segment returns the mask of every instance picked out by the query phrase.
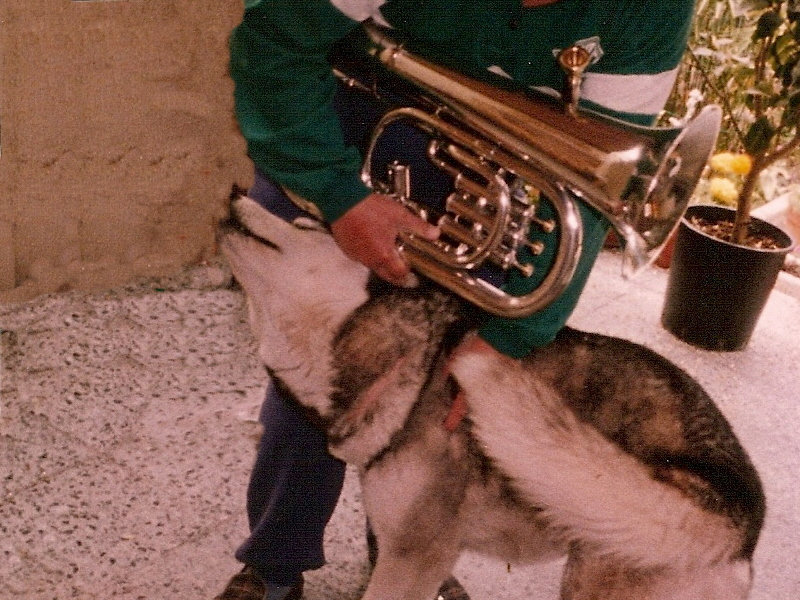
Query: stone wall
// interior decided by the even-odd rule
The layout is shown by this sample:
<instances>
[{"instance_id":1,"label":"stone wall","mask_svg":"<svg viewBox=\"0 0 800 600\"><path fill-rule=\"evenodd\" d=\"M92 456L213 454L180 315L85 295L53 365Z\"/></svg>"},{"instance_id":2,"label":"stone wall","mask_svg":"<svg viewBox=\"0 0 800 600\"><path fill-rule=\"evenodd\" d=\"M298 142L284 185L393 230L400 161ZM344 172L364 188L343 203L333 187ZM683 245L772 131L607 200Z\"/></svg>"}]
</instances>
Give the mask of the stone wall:
<instances>
[{"instance_id":1,"label":"stone wall","mask_svg":"<svg viewBox=\"0 0 800 600\"><path fill-rule=\"evenodd\" d=\"M17 300L64 289L94 289L112 286L143 276L163 275L209 258L215 253L213 233L216 222L224 215L231 184L249 185L251 168L232 113L232 85L227 70L227 37L241 17L242 0L127 0L105 1L42 0L1 0L0 13L0 300Z\"/></svg>"}]
</instances>

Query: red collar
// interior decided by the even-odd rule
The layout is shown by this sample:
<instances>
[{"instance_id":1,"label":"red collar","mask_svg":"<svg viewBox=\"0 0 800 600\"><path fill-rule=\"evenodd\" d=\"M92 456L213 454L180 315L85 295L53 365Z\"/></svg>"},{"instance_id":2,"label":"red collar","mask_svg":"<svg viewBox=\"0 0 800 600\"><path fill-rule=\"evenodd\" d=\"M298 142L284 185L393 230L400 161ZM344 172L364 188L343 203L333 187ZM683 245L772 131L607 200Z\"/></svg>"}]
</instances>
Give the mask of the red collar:
<instances>
[{"instance_id":1,"label":"red collar","mask_svg":"<svg viewBox=\"0 0 800 600\"><path fill-rule=\"evenodd\" d=\"M449 411L443 423L444 427L449 433L453 433L458 426L467 414L468 409L464 392L459 388L455 394Z\"/></svg>"},{"instance_id":2,"label":"red collar","mask_svg":"<svg viewBox=\"0 0 800 600\"><path fill-rule=\"evenodd\" d=\"M554 3L560 0L522 0L523 7L535 7L542 6Z\"/></svg>"}]
</instances>

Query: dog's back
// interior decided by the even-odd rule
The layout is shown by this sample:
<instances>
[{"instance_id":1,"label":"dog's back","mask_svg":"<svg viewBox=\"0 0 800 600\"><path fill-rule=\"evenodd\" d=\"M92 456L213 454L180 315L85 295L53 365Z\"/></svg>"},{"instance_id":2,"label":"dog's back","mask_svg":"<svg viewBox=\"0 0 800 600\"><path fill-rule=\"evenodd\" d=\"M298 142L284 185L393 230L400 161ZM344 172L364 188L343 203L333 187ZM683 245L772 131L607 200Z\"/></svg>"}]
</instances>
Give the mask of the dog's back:
<instances>
[{"instance_id":1,"label":"dog's back","mask_svg":"<svg viewBox=\"0 0 800 600\"><path fill-rule=\"evenodd\" d=\"M742 555L749 558L754 550L764 518L765 501L758 474L727 421L702 387L686 373L662 356L640 345L622 339L565 328L553 344L534 353L528 360L529 367L551 383L574 413L624 450L649 466L657 478L679 488L707 510L721 513L741 523L743 530Z\"/></svg>"},{"instance_id":2,"label":"dog's back","mask_svg":"<svg viewBox=\"0 0 800 600\"><path fill-rule=\"evenodd\" d=\"M458 358L453 369L470 402L474 433L491 461L504 472L523 498L541 509L543 518L571 544L563 598L646 598L659 600L745 598L751 582L750 563L764 518L765 502L758 475L722 414L697 382L661 356L641 346L617 338L565 329L551 345L536 351L522 361L493 361L478 356Z\"/></svg>"}]
</instances>

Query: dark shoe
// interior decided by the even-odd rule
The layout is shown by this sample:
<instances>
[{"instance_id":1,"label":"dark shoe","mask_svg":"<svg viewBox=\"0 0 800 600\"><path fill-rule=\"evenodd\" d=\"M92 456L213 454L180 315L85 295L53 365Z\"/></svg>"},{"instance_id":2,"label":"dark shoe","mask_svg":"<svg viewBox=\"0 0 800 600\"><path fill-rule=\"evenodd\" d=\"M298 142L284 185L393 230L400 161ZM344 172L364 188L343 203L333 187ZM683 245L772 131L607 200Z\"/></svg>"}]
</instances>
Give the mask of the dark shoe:
<instances>
[{"instance_id":1,"label":"dark shoe","mask_svg":"<svg viewBox=\"0 0 800 600\"><path fill-rule=\"evenodd\" d=\"M263 600L265 593L265 586L259 577L255 574L250 566L245 565L242 570L231 579L223 592L214 598L214 600ZM290 591L284 600L301 600L303 591L303 580L301 579Z\"/></svg>"},{"instance_id":2,"label":"dark shoe","mask_svg":"<svg viewBox=\"0 0 800 600\"><path fill-rule=\"evenodd\" d=\"M470 600L467 593L455 577L451 576L443 582L436 596L435 600Z\"/></svg>"}]
</instances>

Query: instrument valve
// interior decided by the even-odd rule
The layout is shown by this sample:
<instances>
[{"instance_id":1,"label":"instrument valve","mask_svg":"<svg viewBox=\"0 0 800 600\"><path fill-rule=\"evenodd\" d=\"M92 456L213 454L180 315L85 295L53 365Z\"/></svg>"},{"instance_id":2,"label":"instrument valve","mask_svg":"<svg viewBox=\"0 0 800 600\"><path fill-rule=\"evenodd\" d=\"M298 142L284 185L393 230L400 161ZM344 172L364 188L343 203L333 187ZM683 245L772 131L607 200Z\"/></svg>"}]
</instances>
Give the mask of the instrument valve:
<instances>
[{"instance_id":1,"label":"instrument valve","mask_svg":"<svg viewBox=\"0 0 800 600\"><path fill-rule=\"evenodd\" d=\"M543 252L545 248L545 244L540 241L534 241L526 240L525 244L531 253L537 256Z\"/></svg>"},{"instance_id":2,"label":"instrument valve","mask_svg":"<svg viewBox=\"0 0 800 600\"><path fill-rule=\"evenodd\" d=\"M533 265L526 263L520 263L515 259L513 262L513 266L519 270L525 277L529 277L533 275L534 269Z\"/></svg>"},{"instance_id":3,"label":"instrument valve","mask_svg":"<svg viewBox=\"0 0 800 600\"><path fill-rule=\"evenodd\" d=\"M511 268L517 269L524 277L530 277L534 271L534 265L527 263L521 263L516 257L514 252L508 252L498 260L494 261L497 263L505 270L509 270Z\"/></svg>"},{"instance_id":4,"label":"instrument valve","mask_svg":"<svg viewBox=\"0 0 800 600\"><path fill-rule=\"evenodd\" d=\"M400 201L404 203L409 200L411 196L410 187L410 170L408 165L399 162L395 160L387 166L387 176L391 186L393 195L397 197Z\"/></svg>"},{"instance_id":5,"label":"instrument valve","mask_svg":"<svg viewBox=\"0 0 800 600\"><path fill-rule=\"evenodd\" d=\"M537 217L532 217L531 221L541 228L544 233L550 233L555 230L556 225L555 221L551 219L541 219Z\"/></svg>"}]
</instances>

